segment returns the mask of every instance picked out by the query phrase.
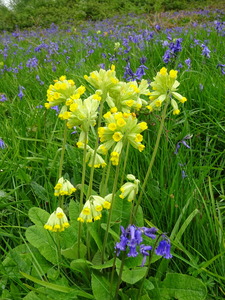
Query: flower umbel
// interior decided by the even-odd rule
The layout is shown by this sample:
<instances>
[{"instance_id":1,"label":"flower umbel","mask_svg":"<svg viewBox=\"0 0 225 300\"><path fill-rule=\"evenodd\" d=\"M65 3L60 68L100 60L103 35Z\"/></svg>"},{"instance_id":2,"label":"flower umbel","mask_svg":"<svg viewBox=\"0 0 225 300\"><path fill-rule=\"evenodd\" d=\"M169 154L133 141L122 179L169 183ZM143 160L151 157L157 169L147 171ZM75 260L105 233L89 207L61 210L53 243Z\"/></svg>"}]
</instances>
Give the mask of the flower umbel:
<instances>
[{"instance_id":1,"label":"flower umbel","mask_svg":"<svg viewBox=\"0 0 225 300\"><path fill-rule=\"evenodd\" d=\"M85 222L90 223L94 221L100 220L102 216L102 214L101 212L103 209L104 208L108 210L111 206L112 194L110 194L105 197L105 198L95 195L91 195L84 205L84 206L77 220L80 222Z\"/></svg>"},{"instance_id":2,"label":"flower umbel","mask_svg":"<svg viewBox=\"0 0 225 300\"><path fill-rule=\"evenodd\" d=\"M177 92L177 89L180 84L176 79L177 79L177 75L178 71L174 70L170 70L168 74L166 67L164 67L160 69L160 70L154 78L154 80L150 85L152 86L153 92L152 91L149 98L150 102L148 106L145 106L151 111L156 110L160 110L161 107L164 101L169 101L173 108L173 114L176 115L180 113L177 102L176 101L177 99L180 103L184 103L188 100ZM174 97L175 99L172 98Z\"/></svg>"},{"instance_id":3,"label":"flower umbel","mask_svg":"<svg viewBox=\"0 0 225 300\"><path fill-rule=\"evenodd\" d=\"M121 194L118 196L123 199L126 198L130 202L134 200L138 192L139 185L140 181L137 179L136 179L134 175L130 174L128 174L127 177L127 179L132 181L134 182L127 182L120 188Z\"/></svg>"},{"instance_id":4,"label":"flower umbel","mask_svg":"<svg viewBox=\"0 0 225 300\"><path fill-rule=\"evenodd\" d=\"M47 222L44 226L44 228L50 231L55 232L60 232L65 230L66 227L67 229L70 225L66 216L62 209L59 206L50 216Z\"/></svg>"},{"instance_id":5,"label":"flower umbel","mask_svg":"<svg viewBox=\"0 0 225 300\"><path fill-rule=\"evenodd\" d=\"M54 193L55 196L71 195L72 193L76 191L76 189L68 180L63 178L62 176L58 181L55 187L54 188L55 192Z\"/></svg>"}]
</instances>

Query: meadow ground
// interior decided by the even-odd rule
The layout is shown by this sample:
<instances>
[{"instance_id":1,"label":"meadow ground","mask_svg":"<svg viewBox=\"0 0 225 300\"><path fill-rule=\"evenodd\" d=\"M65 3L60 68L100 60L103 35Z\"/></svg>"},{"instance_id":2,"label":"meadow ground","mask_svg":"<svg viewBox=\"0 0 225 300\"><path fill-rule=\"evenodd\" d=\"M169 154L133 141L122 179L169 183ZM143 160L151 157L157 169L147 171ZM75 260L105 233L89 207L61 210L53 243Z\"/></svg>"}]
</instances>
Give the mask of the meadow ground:
<instances>
[{"instance_id":1,"label":"meadow ground","mask_svg":"<svg viewBox=\"0 0 225 300\"><path fill-rule=\"evenodd\" d=\"M221 9L186 11L149 15L117 17L97 22L85 22L76 27L67 23L59 27L53 24L50 28L0 33L0 202L1 212L0 230L1 238L1 299L8 299L75 299L101 299L113 291L122 299L154 299L185 299L193 286L193 292L188 299L225 299L225 235L224 231L225 211L224 173L225 155L225 120L224 116L225 86L225 11ZM108 98L101 110L105 113L114 107L104 91L106 84L100 88L93 84L96 76L84 77L94 71L108 70L115 65L116 78L125 85L133 84L133 92L127 91L121 107L125 109L124 114L130 110L139 121L147 123L148 129L143 132L143 138L136 136L137 147L134 141L121 156L125 160L119 168L112 166L106 170L90 168L83 160L83 153L94 155L89 148L79 146L78 141L84 143L85 137L79 134L84 131L85 123L74 122L66 132L63 120L59 120L63 101L56 101L49 109L45 108L47 88L64 75L74 81L76 87L85 86L83 98L93 95ZM114 247L119 237L118 223L128 227L129 216L122 212L131 208L118 206L118 198L112 216L111 233L106 221L108 212L104 212L102 225L84 224L82 233L77 221L80 211L80 199L90 194L112 192L119 198L117 190L125 181L125 174L134 174L140 181L139 194L142 189L141 210L143 214L138 220L140 226L156 227L170 238L172 259L158 260L154 253L150 270L143 269L144 273L120 275L121 261L110 264ZM135 90L133 82L140 83L143 78L151 85L157 73L164 68L178 71L176 79L180 82L179 93L188 100L179 104L179 115L175 104L168 106L163 126L159 127L163 118L161 107L165 99L161 98L161 102L154 103L154 87L149 85L153 98L143 91L139 102L140 91ZM54 195L54 187L62 173L77 189L76 193L64 197L64 211L69 213L69 234L61 240L42 228L49 216L58 206L58 197ZM161 282L167 274L178 274L189 275L180 280L180 290L187 284L185 293L173 290L173 276ZM102 276L115 267L118 285ZM97 132L90 120L90 145L94 148ZM130 271L133 266L139 272L139 259L134 265L130 259L124 264ZM107 270L99 262L99 252L108 258ZM145 180L154 149L158 150L147 180ZM99 294L98 285L102 280L106 294ZM162 130L159 146L155 148L159 130ZM110 137L118 145L122 135ZM112 240L106 244L105 230ZM88 265L92 263L92 279L88 278L91 272ZM137 294L141 280L142 295ZM80 294L72 290L77 284ZM141 142L145 145L145 149L138 148ZM81 242L77 242L77 236L81 236ZM114 94L110 91L113 104ZM130 279L136 276L136 282Z\"/></svg>"}]
</instances>

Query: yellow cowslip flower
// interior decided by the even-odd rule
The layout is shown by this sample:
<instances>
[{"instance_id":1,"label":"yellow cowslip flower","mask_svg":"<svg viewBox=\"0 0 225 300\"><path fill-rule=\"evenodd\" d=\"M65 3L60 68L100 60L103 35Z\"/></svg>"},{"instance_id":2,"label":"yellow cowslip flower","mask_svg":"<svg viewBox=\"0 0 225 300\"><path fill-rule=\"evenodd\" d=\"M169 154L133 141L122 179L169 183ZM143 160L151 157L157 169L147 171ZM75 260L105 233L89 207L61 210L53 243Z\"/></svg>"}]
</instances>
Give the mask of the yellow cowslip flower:
<instances>
[{"instance_id":1,"label":"yellow cowslip flower","mask_svg":"<svg viewBox=\"0 0 225 300\"><path fill-rule=\"evenodd\" d=\"M127 200L130 202L134 200L138 192L140 180L136 179L134 175L130 174L128 174L127 177L127 179L132 181L134 182L127 182L120 188L121 194L118 196L122 199L126 198L127 196Z\"/></svg>"},{"instance_id":2,"label":"yellow cowslip flower","mask_svg":"<svg viewBox=\"0 0 225 300\"><path fill-rule=\"evenodd\" d=\"M87 145L86 162L87 162L89 167L100 168L100 167L104 168L106 165L106 163L104 159L97 153L95 153L95 158L94 155L94 150L88 145Z\"/></svg>"},{"instance_id":3,"label":"yellow cowslip flower","mask_svg":"<svg viewBox=\"0 0 225 300\"><path fill-rule=\"evenodd\" d=\"M62 176L58 181L55 187L54 188L55 192L54 193L55 196L71 195L72 193L76 191L76 189L68 180L63 178Z\"/></svg>"},{"instance_id":4,"label":"yellow cowslip flower","mask_svg":"<svg viewBox=\"0 0 225 300\"><path fill-rule=\"evenodd\" d=\"M98 220L100 220L102 216L102 212L103 208L108 209L110 209L111 206L112 194L110 194L105 197L105 198L95 195L91 195L84 205L84 206L77 220L80 222L85 222L89 223Z\"/></svg>"},{"instance_id":5,"label":"yellow cowslip flower","mask_svg":"<svg viewBox=\"0 0 225 300\"><path fill-rule=\"evenodd\" d=\"M176 70L170 70L168 74L166 67L164 67L160 69L160 70L154 78L154 81L150 83L151 88L152 86L153 91L149 97L150 101L149 105L145 107L150 110L151 113L154 109L160 109L164 101L170 101L170 102L173 107L173 114L175 115L180 113L180 111L177 104L175 100L176 99L182 103L183 103L188 100L177 92L177 89L180 84L176 79L177 79L177 75L178 71Z\"/></svg>"},{"instance_id":6,"label":"yellow cowslip flower","mask_svg":"<svg viewBox=\"0 0 225 300\"><path fill-rule=\"evenodd\" d=\"M89 130L90 126L95 126L96 122L96 119L98 115L99 99L96 99L96 95L100 95L95 93L95 94L90 96L84 100L80 99L76 99L69 107L70 112L70 116L67 120L67 124L68 128L72 128L75 126L80 126L81 130L86 132Z\"/></svg>"},{"instance_id":7,"label":"yellow cowslip flower","mask_svg":"<svg viewBox=\"0 0 225 300\"><path fill-rule=\"evenodd\" d=\"M111 89L117 85L119 81L116 77L115 67L116 66L112 65L110 70L108 70L100 69L98 73L98 71L95 71L91 72L89 76L85 75L84 78L86 80L93 86L97 89L101 90L103 94L107 94L110 90Z\"/></svg>"},{"instance_id":8,"label":"yellow cowslip flower","mask_svg":"<svg viewBox=\"0 0 225 300\"><path fill-rule=\"evenodd\" d=\"M123 135L119 132L115 132L112 137L115 142L119 142L123 137Z\"/></svg>"},{"instance_id":9,"label":"yellow cowslip flower","mask_svg":"<svg viewBox=\"0 0 225 300\"><path fill-rule=\"evenodd\" d=\"M146 80L142 79L139 84L137 81L125 82L120 81L117 85L108 92L106 99L106 101L108 105L111 109L115 107L120 111L129 113L132 110L140 110L140 109L143 105L147 105L147 101L143 98L142 99L142 95L149 95L150 92L148 88L149 88L149 84ZM115 111L110 111L113 112Z\"/></svg>"},{"instance_id":10,"label":"yellow cowslip flower","mask_svg":"<svg viewBox=\"0 0 225 300\"><path fill-rule=\"evenodd\" d=\"M63 231L70 226L67 218L65 214L61 208L59 206L50 216L47 222L44 226L44 228L50 231L55 232L59 232Z\"/></svg>"},{"instance_id":11,"label":"yellow cowslip flower","mask_svg":"<svg viewBox=\"0 0 225 300\"><path fill-rule=\"evenodd\" d=\"M50 108L50 107L62 104L63 105L68 105L72 104L71 100L75 100L72 98L79 98L83 91L84 90L82 86L77 88L76 87L74 81L71 79L67 80L65 75L64 75L59 78L59 80L55 80L55 81L54 85L50 85L47 91L47 99L48 105L45 105L46 108Z\"/></svg>"},{"instance_id":12,"label":"yellow cowslip flower","mask_svg":"<svg viewBox=\"0 0 225 300\"><path fill-rule=\"evenodd\" d=\"M108 127L111 131L115 131L117 128L117 124L115 123L110 123L109 125L108 123Z\"/></svg>"},{"instance_id":13,"label":"yellow cowslip flower","mask_svg":"<svg viewBox=\"0 0 225 300\"><path fill-rule=\"evenodd\" d=\"M138 123L135 113L119 112L114 113L108 112L104 115L105 121L105 127L98 127L98 133L100 140L101 144L98 148L97 152L104 155L112 148L112 153L111 151L110 159L113 165L117 165L119 161L119 157L124 144L130 144L141 152L145 147L141 142L143 141L143 137L140 133L148 128L147 123L143 122Z\"/></svg>"}]
</instances>

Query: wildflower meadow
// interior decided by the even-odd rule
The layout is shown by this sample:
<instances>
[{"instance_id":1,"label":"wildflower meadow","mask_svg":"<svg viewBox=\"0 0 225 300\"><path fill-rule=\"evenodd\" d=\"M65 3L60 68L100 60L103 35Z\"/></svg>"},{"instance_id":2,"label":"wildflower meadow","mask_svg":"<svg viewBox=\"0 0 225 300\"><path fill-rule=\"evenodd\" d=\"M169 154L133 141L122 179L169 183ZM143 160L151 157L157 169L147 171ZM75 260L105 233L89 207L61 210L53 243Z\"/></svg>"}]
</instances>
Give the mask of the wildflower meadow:
<instances>
[{"instance_id":1,"label":"wildflower meadow","mask_svg":"<svg viewBox=\"0 0 225 300\"><path fill-rule=\"evenodd\" d=\"M151 16L147 14L118 16L97 21L86 21L76 25L67 22L61 26L53 23L48 29L39 27L0 32L0 205L1 209L0 234L1 242L0 299L43 300L47 299L146 300L176 299L181 300L225 299L225 190L224 172L225 156L225 50L225 9L202 9L193 11L165 12Z\"/></svg>"}]
</instances>

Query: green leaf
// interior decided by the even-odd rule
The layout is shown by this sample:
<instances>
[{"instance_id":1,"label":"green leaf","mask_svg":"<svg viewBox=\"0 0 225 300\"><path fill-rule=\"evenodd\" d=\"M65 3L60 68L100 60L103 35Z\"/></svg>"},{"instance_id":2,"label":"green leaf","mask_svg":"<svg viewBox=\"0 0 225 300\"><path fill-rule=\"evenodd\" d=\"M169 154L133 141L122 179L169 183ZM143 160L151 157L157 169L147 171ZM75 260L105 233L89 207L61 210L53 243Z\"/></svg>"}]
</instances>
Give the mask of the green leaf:
<instances>
[{"instance_id":1,"label":"green leaf","mask_svg":"<svg viewBox=\"0 0 225 300\"><path fill-rule=\"evenodd\" d=\"M49 232L41 226L37 226L35 225L33 226L32 226L27 229L25 234L27 239L30 243L32 245L37 248L44 257L49 261L54 264L57 264L59 259L58 255L57 246L53 238L53 234L55 234L56 233L51 233Z\"/></svg>"},{"instance_id":2,"label":"green leaf","mask_svg":"<svg viewBox=\"0 0 225 300\"><path fill-rule=\"evenodd\" d=\"M87 275L85 274L90 274L90 268L92 264L90 261L83 259L75 259L77 260L73 260L70 265L71 269L72 269L83 274L86 278Z\"/></svg>"},{"instance_id":3,"label":"green leaf","mask_svg":"<svg viewBox=\"0 0 225 300\"><path fill-rule=\"evenodd\" d=\"M78 257L78 244L77 242L71 247L66 249L62 249L61 252L62 255L67 258L72 259L77 259ZM86 256L87 248L83 243L80 243L80 255L83 259Z\"/></svg>"},{"instance_id":4,"label":"green leaf","mask_svg":"<svg viewBox=\"0 0 225 300\"><path fill-rule=\"evenodd\" d=\"M93 265L92 268L95 269L99 270L112 267L113 266L114 258L110 260L103 264L99 265ZM116 257L116 262L118 260Z\"/></svg>"},{"instance_id":5,"label":"green leaf","mask_svg":"<svg viewBox=\"0 0 225 300\"><path fill-rule=\"evenodd\" d=\"M44 226L44 225L47 221L50 215L49 213L42 209L37 207L33 207L29 210L28 215L29 217L32 222L36 225L40 225Z\"/></svg>"},{"instance_id":6,"label":"green leaf","mask_svg":"<svg viewBox=\"0 0 225 300\"><path fill-rule=\"evenodd\" d=\"M129 222L132 205L133 204L125 199L122 199L118 196L122 193L119 191L118 191L115 196L115 197L112 209L112 217L111 222L115 222L117 223L120 222L118 223L126 228Z\"/></svg>"},{"instance_id":7,"label":"green leaf","mask_svg":"<svg viewBox=\"0 0 225 300\"><path fill-rule=\"evenodd\" d=\"M7 256L2 263L3 267L4 265L4 270L8 277L13 278L18 277L19 275L19 271L24 271L22 272L30 273L33 275L44 275L51 266L51 264L47 261L45 259L39 252L37 249L29 244L23 244L18 246L13 249L11 249Z\"/></svg>"},{"instance_id":8,"label":"green leaf","mask_svg":"<svg viewBox=\"0 0 225 300\"><path fill-rule=\"evenodd\" d=\"M74 295L83 297L89 299L94 299L94 297L92 295L80 290L73 289L69 287L55 284L44 281L36 278L25 273L21 272L21 275L29 280L30 280L42 286L53 290L56 291L64 293L74 293ZM74 285L75 287L75 284Z\"/></svg>"},{"instance_id":9,"label":"green leaf","mask_svg":"<svg viewBox=\"0 0 225 300\"><path fill-rule=\"evenodd\" d=\"M147 267L138 267L131 269L130 269L125 266L123 268L122 277L122 281L123 281L130 284L134 284L139 281L145 276L147 269ZM116 268L117 272L118 275L120 271L120 267L118 263Z\"/></svg>"},{"instance_id":10,"label":"green leaf","mask_svg":"<svg viewBox=\"0 0 225 300\"><path fill-rule=\"evenodd\" d=\"M203 300L205 299L207 295L207 291L206 287L201 280L195 278L188 275L173 273L169 274L168 274L163 282L158 284L158 286L153 290L149 291L150 296L155 300L168 299L174 298L178 300Z\"/></svg>"},{"instance_id":11,"label":"green leaf","mask_svg":"<svg viewBox=\"0 0 225 300\"><path fill-rule=\"evenodd\" d=\"M110 287L110 281L102 274L95 272L93 272L92 275L92 279L91 284L92 282L92 288L95 299L96 300L108 300L112 299L111 296L112 293L114 293L116 285L116 281L113 282L113 285L111 290ZM115 277L114 278L115 280Z\"/></svg>"},{"instance_id":12,"label":"green leaf","mask_svg":"<svg viewBox=\"0 0 225 300\"><path fill-rule=\"evenodd\" d=\"M48 194L45 188L42 186L35 182L31 182L31 184L30 184L33 191L36 196L40 199L44 201L48 201Z\"/></svg>"},{"instance_id":13,"label":"green leaf","mask_svg":"<svg viewBox=\"0 0 225 300\"><path fill-rule=\"evenodd\" d=\"M119 236L115 231L110 228L109 227L109 231L107 231L111 234L115 241L118 241L120 237ZM106 231L107 225L106 223L101 223L101 227Z\"/></svg>"},{"instance_id":14,"label":"green leaf","mask_svg":"<svg viewBox=\"0 0 225 300\"><path fill-rule=\"evenodd\" d=\"M99 226L98 222L93 222L95 223L91 223L87 224L87 227L90 234L94 240L97 245L99 250L102 251L102 246L103 248L102 242L103 238L102 240L100 233Z\"/></svg>"}]
</instances>

